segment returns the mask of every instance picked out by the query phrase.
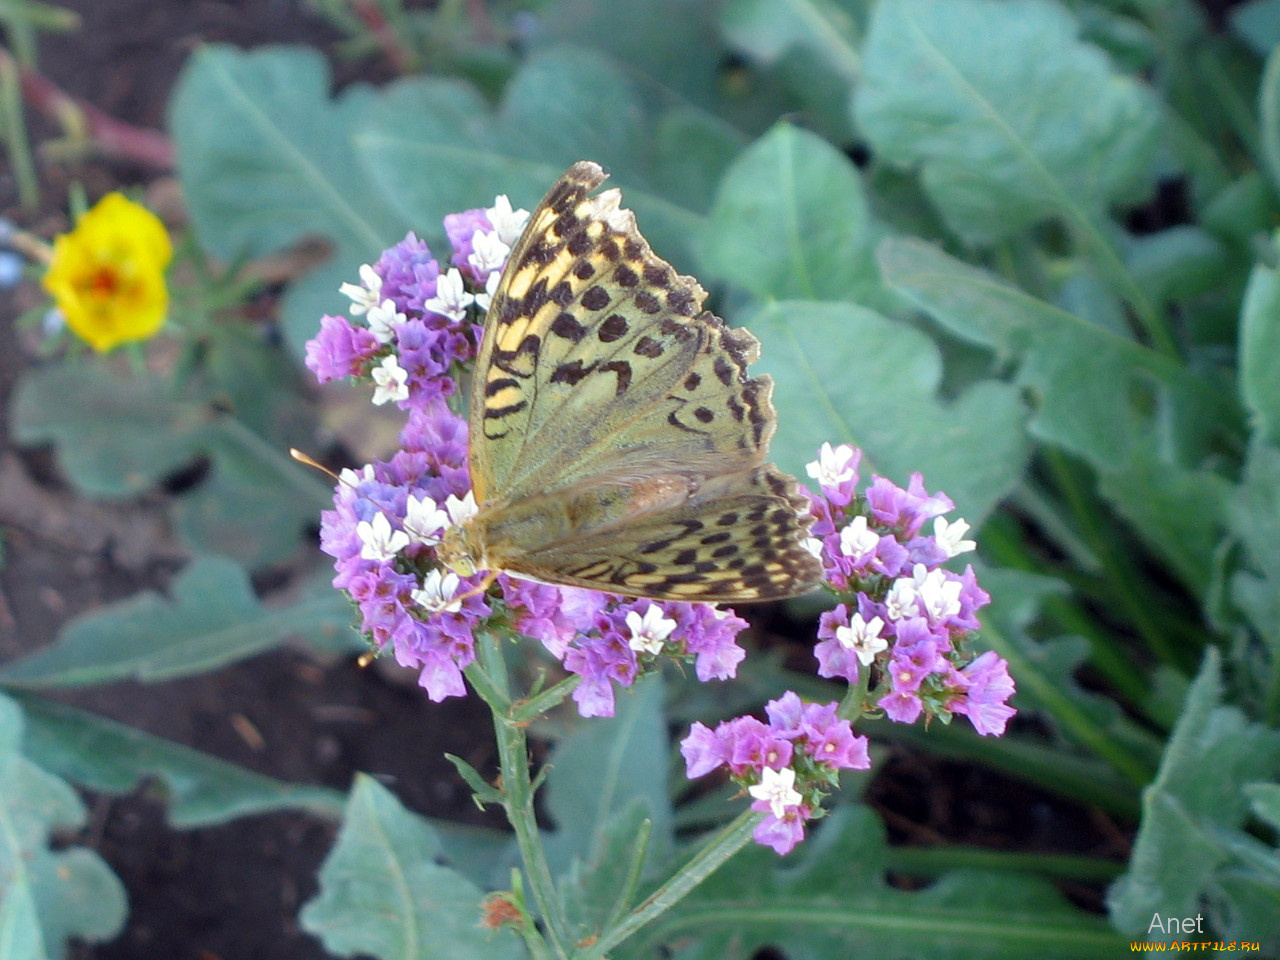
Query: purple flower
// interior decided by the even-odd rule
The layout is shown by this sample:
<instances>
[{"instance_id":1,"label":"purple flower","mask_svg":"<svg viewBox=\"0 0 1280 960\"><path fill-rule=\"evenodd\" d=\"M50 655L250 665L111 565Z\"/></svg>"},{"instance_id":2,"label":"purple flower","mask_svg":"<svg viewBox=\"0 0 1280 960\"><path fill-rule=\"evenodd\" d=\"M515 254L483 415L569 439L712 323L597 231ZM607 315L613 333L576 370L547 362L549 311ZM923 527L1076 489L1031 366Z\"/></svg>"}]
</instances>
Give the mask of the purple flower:
<instances>
[{"instance_id":1,"label":"purple flower","mask_svg":"<svg viewBox=\"0 0 1280 960\"><path fill-rule=\"evenodd\" d=\"M686 774L689 779L700 777L723 765L727 765L729 758L728 746L719 734L702 724L695 722L692 726L689 734L681 743L681 752L686 762Z\"/></svg>"},{"instance_id":2,"label":"purple flower","mask_svg":"<svg viewBox=\"0 0 1280 960\"><path fill-rule=\"evenodd\" d=\"M1009 664L992 651L987 651L960 671L968 685L966 690L951 700L947 705L953 712L967 716L980 735L1002 735L1010 718L1017 712L1005 702L1015 693L1015 685L1007 670Z\"/></svg>"},{"instance_id":3,"label":"purple flower","mask_svg":"<svg viewBox=\"0 0 1280 960\"><path fill-rule=\"evenodd\" d=\"M804 825L811 815L811 811L803 805L788 811L781 819L770 813L758 823L753 832L753 838L757 843L771 848L779 855L787 855L804 837ZM768 803L757 800L752 805L752 809L763 812L769 810Z\"/></svg>"},{"instance_id":4,"label":"purple flower","mask_svg":"<svg viewBox=\"0 0 1280 960\"><path fill-rule=\"evenodd\" d=\"M919 717L923 710L923 705L920 699L914 691L894 689L878 701L878 705L892 721L903 723L914 723Z\"/></svg>"},{"instance_id":5,"label":"purple flower","mask_svg":"<svg viewBox=\"0 0 1280 960\"><path fill-rule=\"evenodd\" d=\"M453 251L451 263L463 273L470 276L473 280L477 278L469 262L474 250L474 239L477 232L487 233L493 230L485 209L481 208L446 215L444 219L445 230Z\"/></svg>"},{"instance_id":6,"label":"purple flower","mask_svg":"<svg viewBox=\"0 0 1280 960\"><path fill-rule=\"evenodd\" d=\"M353 326L345 317L326 315L321 319L321 329L318 335L305 345L305 364L321 383L359 375L366 364L370 363L381 348L380 344L368 329Z\"/></svg>"},{"instance_id":7,"label":"purple flower","mask_svg":"<svg viewBox=\"0 0 1280 960\"><path fill-rule=\"evenodd\" d=\"M400 243L384 251L374 268L375 272L382 278L380 297L393 300L398 310L407 314L420 313L424 310L424 302L436 293L436 281L440 273L439 264L432 255L426 243L418 238L413 232L409 232Z\"/></svg>"}]
</instances>

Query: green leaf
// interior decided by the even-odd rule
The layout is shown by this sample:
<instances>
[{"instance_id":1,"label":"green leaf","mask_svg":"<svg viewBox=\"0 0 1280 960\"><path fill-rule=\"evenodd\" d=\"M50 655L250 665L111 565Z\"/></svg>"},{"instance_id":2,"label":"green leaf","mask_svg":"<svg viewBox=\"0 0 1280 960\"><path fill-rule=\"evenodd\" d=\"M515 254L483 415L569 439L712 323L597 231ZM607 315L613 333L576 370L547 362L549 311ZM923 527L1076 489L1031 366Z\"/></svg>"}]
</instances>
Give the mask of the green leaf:
<instances>
[{"instance_id":1,"label":"green leaf","mask_svg":"<svg viewBox=\"0 0 1280 960\"><path fill-rule=\"evenodd\" d=\"M860 300L862 294L879 283L871 251L873 232L859 175L848 159L814 134L781 123L738 157L726 174L717 193L702 244L702 262L707 272L749 290L760 299Z\"/></svg>"},{"instance_id":2,"label":"green leaf","mask_svg":"<svg viewBox=\"0 0 1280 960\"><path fill-rule=\"evenodd\" d=\"M1241 309L1239 354L1241 398L1261 438L1272 444L1280 443L1280 279L1275 268L1259 262L1253 269Z\"/></svg>"},{"instance_id":3,"label":"green leaf","mask_svg":"<svg viewBox=\"0 0 1280 960\"><path fill-rule=\"evenodd\" d=\"M863 81L856 98L856 117L877 154L894 165L918 167L926 189L953 229L967 238L988 241L1010 236L1047 217L1063 217L1076 226L1088 230L1113 202L1138 201L1151 179L1161 117L1151 93L1128 77L1116 73L1101 52L1077 39L1078 27L1067 7L1039 0L883 0L875 7L865 48Z\"/></svg>"},{"instance_id":4,"label":"green leaf","mask_svg":"<svg viewBox=\"0 0 1280 960\"><path fill-rule=\"evenodd\" d=\"M995 958L1057 960L1120 956L1125 945L1101 919L1073 908L1048 884L1028 875L958 871L945 875L925 890L909 893L889 887L884 878L886 850L882 826L866 808L844 807L814 828L814 835L786 860L758 846L750 846L673 908L627 943L621 957L657 957L665 944L688 943L678 955L684 960L745 960L765 948L785 944L787 957L797 960L844 957L892 957L896 960L991 960Z\"/></svg>"},{"instance_id":5,"label":"green leaf","mask_svg":"<svg viewBox=\"0 0 1280 960\"><path fill-rule=\"evenodd\" d=\"M156 378L145 374L127 378L112 375L97 363L55 364L31 371L19 382L13 399L12 422L15 441L21 444L55 443L62 468L81 491L95 497L125 497L149 488L164 477L193 460L202 450L203 432L212 415L202 404L172 397L166 385Z\"/></svg>"},{"instance_id":6,"label":"green leaf","mask_svg":"<svg viewBox=\"0 0 1280 960\"><path fill-rule=\"evenodd\" d=\"M174 582L172 601L150 592L82 617L65 627L55 642L0 669L0 684L32 688L81 686L126 679L152 682L209 671L271 648L291 636L332 633L349 634L350 608L337 592L281 610L264 609L254 597L244 569L226 558L205 557L194 560Z\"/></svg>"},{"instance_id":7,"label":"green leaf","mask_svg":"<svg viewBox=\"0 0 1280 960\"><path fill-rule=\"evenodd\" d=\"M843 0L731 0L721 12L721 27L729 44L755 63L775 70L793 95L805 106L811 120L806 126L814 126L829 139L838 143L853 140L851 109L852 93L862 63L857 50L863 5Z\"/></svg>"},{"instance_id":8,"label":"green leaf","mask_svg":"<svg viewBox=\"0 0 1280 960\"><path fill-rule=\"evenodd\" d=\"M952 332L966 340L992 349L1000 360L1011 356L1019 362L1017 384L1036 393L1036 412L1028 425L1033 435L1078 454L1102 470L1124 467L1139 437L1152 429L1135 405L1133 393L1149 380L1200 409L1222 410L1226 405L1217 392L1178 364L1134 342L1015 289L989 273L963 263L922 242L913 240L886 240L879 247L878 254L885 281L900 290Z\"/></svg>"},{"instance_id":9,"label":"green leaf","mask_svg":"<svg viewBox=\"0 0 1280 960\"><path fill-rule=\"evenodd\" d=\"M399 804L395 797L367 776L360 775L355 783L337 840L320 872L320 893L304 907L300 917L303 928L320 939L329 952L343 956L362 954L385 960L513 960L526 954L508 930L486 931L480 927L482 891L457 872L440 864L441 844L433 828Z\"/></svg>"},{"instance_id":10,"label":"green leaf","mask_svg":"<svg viewBox=\"0 0 1280 960\"><path fill-rule=\"evenodd\" d=\"M1265 57L1275 49L1280 42L1280 0L1249 0L1231 8L1229 15L1229 20L1232 31L1244 41L1260 57Z\"/></svg>"},{"instance_id":11,"label":"green leaf","mask_svg":"<svg viewBox=\"0 0 1280 960\"><path fill-rule=\"evenodd\" d=\"M401 236L406 226L360 176L352 142L354 132L371 107L375 94L365 86L353 86L331 101L331 80L322 55L306 48L270 47L247 53L224 46L206 46L195 53L178 81L170 104L169 125L176 147L187 207L204 247L225 261L273 253L307 236L324 235L336 245L334 260L295 285L285 301L286 328L297 350L314 331L325 305L337 309L337 285Z\"/></svg>"},{"instance_id":12,"label":"green leaf","mask_svg":"<svg viewBox=\"0 0 1280 960\"><path fill-rule=\"evenodd\" d=\"M774 400L781 426L771 452L782 468L801 475L823 442L849 442L863 449L862 474L878 473L904 484L913 471L921 471L930 490L945 490L965 517L975 525L1018 483L1027 455L1022 405L1014 388L990 381L978 383L948 403L937 397L942 377L941 359L934 344L916 329L891 322L870 311L849 304L791 301L768 305L749 319L747 325L765 344L760 368L775 375Z\"/></svg>"},{"instance_id":13,"label":"green leaf","mask_svg":"<svg viewBox=\"0 0 1280 960\"><path fill-rule=\"evenodd\" d=\"M588 863L598 862L601 850L609 845L610 831L615 818L626 815L623 808L637 797L645 803L644 816L653 823L649 852L650 862L663 862L673 847L671 803L668 788L668 744L662 708L662 684L657 676L635 684L631 691L619 691L616 716L583 723L560 742L550 759L546 788L546 809L558 829L546 839L547 856L554 872L564 872L575 859Z\"/></svg>"},{"instance_id":14,"label":"green leaf","mask_svg":"<svg viewBox=\"0 0 1280 960\"><path fill-rule=\"evenodd\" d=\"M17 704L0 695L0 879L0 956L43 957L49 949L59 956L70 936L95 942L113 938L124 925L127 907L123 885L96 853L80 847L51 846L52 835L82 828L86 811L71 786L37 766L21 753L24 718Z\"/></svg>"},{"instance_id":15,"label":"green leaf","mask_svg":"<svg viewBox=\"0 0 1280 960\"><path fill-rule=\"evenodd\" d=\"M210 477L177 501L180 528L198 552L225 552L256 568L285 559L296 551L301 532L314 523L319 511L329 505L330 490L287 457L285 436L269 441L232 416L217 414L208 401L174 397L171 387L150 374L122 377L95 363L51 365L28 374L19 385L14 398L13 431L19 443L53 442L66 475L86 495L121 498L147 490L203 456L211 459Z\"/></svg>"},{"instance_id":16,"label":"green leaf","mask_svg":"<svg viewBox=\"0 0 1280 960\"><path fill-rule=\"evenodd\" d=\"M1204 896L1215 888L1224 872L1238 882L1252 872L1252 886L1271 885L1280 873L1280 861L1263 875L1241 858L1240 844L1250 804L1243 788L1251 782L1274 780L1280 771L1280 732L1249 722L1238 709L1222 705L1220 657L1214 648L1209 648L1200 674L1188 693L1180 719L1167 746L1159 774L1143 794L1143 817L1127 873L1112 887L1107 900L1117 928L1134 936L1146 934L1153 915L1184 917L1203 912ZM1223 939L1263 940L1262 954L1273 953L1280 944L1280 929L1245 928L1228 902L1210 900L1206 919Z\"/></svg>"},{"instance_id":17,"label":"green leaf","mask_svg":"<svg viewBox=\"0 0 1280 960\"><path fill-rule=\"evenodd\" d=\"M1280 46L1272 50L1267 58L1265 69L1259 88L1259 106L1262 142L1266 172L1270 177L1273 188L1280 187Z\"/></svg>"},{"instance_id":18,"label":"green leaf","mask_svg":"<svg viewBox=\"0 0 1280 960\"><path fill-rule=\"evenodd\" d=\"M372 180L420 232L439 238L443 215L470 207L491 205L496 194L508 194L514 205L532 208L570 164L583 158L600 162L617 177L612 184L623 188L626 205L635 209L642 231L663 257L689 269L691 237L701 229L709 194L698 199L685 190L674 193L674 201L652 185L667 175L645 161L655 125L627 76L601 55L569 48L551 48L531 58L513 78L496 113L490 110L472 89L456 82L422 77L397 84L377 103L358 138L361 158Z\"/></svg>"},{"instance_id":19,"label":"green leaf","mask_svg":"<svg viewBox=\"0 0 1280 960\"><path fill-rule=\"evenodd\" d=\"M691 4L684 0L646 0L642 2L610 3L558 0L542 10L535 40L539 53L548 47L571 44L594 52L613 61L612 68L642 81L646 89L656 89L666 100L680 100L715 110L722 100L720 70L725 52L715 30L716 8L711 4Z\"/></svg>"},{"instance_id":20,"label":"green leaf","mask_svg":"<svg viewBox=\"0 0 1280 960\"><path fill-rule=\"evenodd\" d=\"M285 783L91 713L32 694L14 692L28 716L23 750L44 768L87 789L119 795L135 789L145 780L156 779L162 784L168 803L168 819L175 827L186 828L223 823L243 815L282 809L303 809L334 818L341 810L343 795L323 787Z\"/></svg>"}]
</instances>

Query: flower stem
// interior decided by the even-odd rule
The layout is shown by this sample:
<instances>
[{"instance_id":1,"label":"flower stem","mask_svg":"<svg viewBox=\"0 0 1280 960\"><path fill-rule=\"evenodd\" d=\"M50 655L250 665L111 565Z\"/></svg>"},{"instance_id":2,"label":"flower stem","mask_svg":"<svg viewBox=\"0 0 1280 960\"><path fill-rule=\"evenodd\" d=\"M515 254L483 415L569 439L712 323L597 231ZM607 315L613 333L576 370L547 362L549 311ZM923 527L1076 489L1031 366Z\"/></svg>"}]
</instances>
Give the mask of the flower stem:
<instances>
[{"instance_id":1,"label":"flower stem","mask_svg":"<svg viewBox=\"0 0 1280 960\"><path fill-rule=\"evenodd\" d=\"M629 937L646 924L660 916L681 900L748 843L761 814L749 810L744 812L727 825L707 843L680 869L666 882L627 915L618 925L603 931L599 939L574 955L575 960L596 960Z\"/></svg>"},{"instance_id":2,"label":"flower stem","mask_svg":"<svg viewBox=\"0 0 1280 960\"><path fill-rule=\"evenodd\" d=\"M524 725L513 719L506 667L501 648L502 638L495 633L487 631L477 638L477 662L468 669L468 676L480 674L473 686L491 708L499 757L506 815L515 832L530 890L556 955L567 960L570 954L571 939L568 922L545 856L535 818L527 739Z\"/></svg>"}]
</instances>

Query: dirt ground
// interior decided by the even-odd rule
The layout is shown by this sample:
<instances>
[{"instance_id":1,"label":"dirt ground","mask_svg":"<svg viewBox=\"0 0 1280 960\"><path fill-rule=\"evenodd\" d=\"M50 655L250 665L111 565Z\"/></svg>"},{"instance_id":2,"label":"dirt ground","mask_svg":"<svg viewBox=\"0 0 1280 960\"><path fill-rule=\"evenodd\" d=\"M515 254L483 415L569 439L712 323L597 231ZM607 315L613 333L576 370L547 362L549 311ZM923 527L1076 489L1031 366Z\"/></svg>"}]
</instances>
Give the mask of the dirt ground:
<instances>
[{"instance_id":1,"label":"dirt ground","mask_svg":"<svg viewBox=\"0 0 1280 960\"><path fill-rule=\"evenodd\" d=\"M156 685L121 684L60 695L69 702L283 780L347 788L357 770L377 775L411 808L431 816L482 823L462 783L441 755L455 752L484 772L494 766L487 716L472 699L431 705L422 694L344 659L321 663L301 652L274 652L207 676ZM77 840L98 849L129 889L130 917L126 931L113 943L77 948L81 960L150 957L184 960L248 957L305 960L326 956L317 942L296 928L296 911L315 891L315 874L333 838L335 824L302 813L249 817L214 829L169 830L159 802L141 792L127 797L86 796L91 824ZM49 450L16 449L7 433L8 407L15 378L37 361L20 342L11 322L38 294L29 290L0 292L0 515L6 549L0 577L0 661L49 643L65 621L145 588L163 588L183 561L166 525L162 490L123 504L95 502L78 496L61 480ZM245 46L284 42L306 42L332 54L337 36L294 0L69 0L84 21L80 31L42 42L41 70L66 91L134 124L163 129L167 93L187 55L202 41L226 41ZM1096 853L1116 839L1081 812L981 771L895 751L869 794L897 838L925 842L939 839ZM93 198L114 186L149 182L157 172L99 160L71 166L45 164L45 212L16 215L12 181L0 171L0 210L46 236L59 229L68 182L79 179ZM338 78L379 79L378 67L334 63ZM1098 907L1098 890L1075 891L1081 903ZM53 133L47 123L33 118L34 141Z\"/></svg>"}]
</instances>

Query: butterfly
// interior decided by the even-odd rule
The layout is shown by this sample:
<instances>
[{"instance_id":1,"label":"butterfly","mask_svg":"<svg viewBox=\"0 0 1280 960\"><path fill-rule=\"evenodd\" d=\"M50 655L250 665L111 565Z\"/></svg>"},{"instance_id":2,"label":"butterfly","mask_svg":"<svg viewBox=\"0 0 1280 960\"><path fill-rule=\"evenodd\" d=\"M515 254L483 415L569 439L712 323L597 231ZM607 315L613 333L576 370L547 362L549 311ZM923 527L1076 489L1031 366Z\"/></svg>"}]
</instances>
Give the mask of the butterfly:
<instances>
[{"instance_id":1,"label":"butterfly","mask_svg":"<svg viewBox=\"0 0 1280 960\"><path fill-rule=\"evenodd\" d=\"M759 353L758 340L702 309L706 291L654 254L616 188L591 195L608 177L599 165L586 161L574 164L549 190L516 242L490 302L470 391L470 471L478 513L446 534L439 553L445 564L464 576L482 570L628 595L680 601L764 601L794 596L817 586L822 565L804 545L813 519L795 479L765 461L775 425L770 379L745 374Z\"/></svg>"}]
</instances>

